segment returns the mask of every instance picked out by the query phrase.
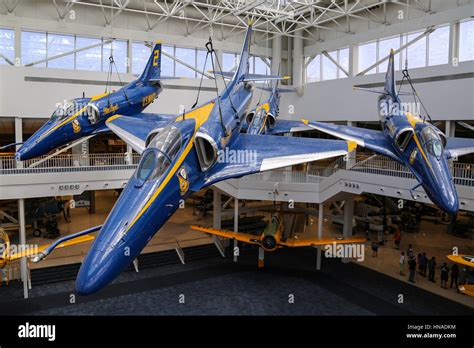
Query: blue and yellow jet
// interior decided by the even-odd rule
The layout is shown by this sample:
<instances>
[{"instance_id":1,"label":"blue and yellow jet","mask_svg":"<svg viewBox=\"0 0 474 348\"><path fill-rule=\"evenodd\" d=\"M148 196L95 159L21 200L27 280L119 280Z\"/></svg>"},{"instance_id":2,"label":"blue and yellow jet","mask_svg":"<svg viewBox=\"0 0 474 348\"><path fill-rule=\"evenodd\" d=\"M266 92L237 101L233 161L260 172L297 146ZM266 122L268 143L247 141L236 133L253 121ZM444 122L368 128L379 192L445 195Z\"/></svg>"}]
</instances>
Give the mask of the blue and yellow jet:
<instances>
[{"instance_id":1,"label":"blue and yellow jet","mask_svg":"<svg viewBox=\"0 0 474 348\"><path fill-rule=\"evenodd\" d=\"M249 73L249 49L252 30L249 26L245 39L238 68L230 82L218 97L193 108L169 121L148 119L144 120L117 114L107 120L106 125L142 155L136 171L129 181L103 225L72 235L77 237L95 230L100 230L82 264L76 282L76 289L79 294L86 295L96 292L112 281L136 258L151 239L169 219L189 195L222 180L239 177L268 170L346 154L355 148L355 142L248 134L240 132L253 94L253 86L249 83L258 79ZM38 261L54 250L53 246L42 251L33 261ZM66 237L54 244L64 242L70 237Z\"/></svg>"},{"instance_id":2,"label":"blue and yellow jet","mask_svg":"<svg viewBox=\"0 0 474 348\"><path fill-rule=\"evenodd\" d=\"M396 90L394 74L394 53L392 49L389 58L389 62L385 80L385 87L378 100L379 113L382 127L382 131L371 130L354 127L318 122L303 121L313 128L339 138L355 142L360 146L365 147L375 152L388 157L406 166L413 174L419 183L411 189L412 197L416 198L412 191L421 185L433 203L446 213L455 214L459 208L458 197L448 165L447 160L474 152L474 140L462 138L447 138L444 133L432 124L405 111Z\"/></svg>"},{"instance_id":3,"label":"blue and yellow jet","mask_svg":"<svg viewBox=\"0 0 474 348\"><path fill-rule=\"evenodd\" d=\"M55 110L50 119L19 148L15 156L17 160L25 160L46 154L52 150L86 136L92 135L109 130L104 123L108 118L116 114L127 115L134 115L134 117L146 118L150 115L140 113L154 101L162 90L160 71L161 67L161 43L157 42L154 46L150 57L143 72L138 78L117 91L98 95L90 98L77 98L66 102Z\"/></svg>"},{"instance_id":4,"label":"blue and yellow jet","mask_svg":"<svg viewBox=\"0 0 474 348\"><path fill-rule=\"evenodd\" d=\"M293 92L293 89L278 88L278 80L274 82L272 89L270 89L259 87L270 92L268 99L264 102L257 105L256 108L251 111L247 114L243 128L247 134L261 134L274 135L309 130L313 129L300 121L283 120L279 119L279 114L280 92Z\"/></svg>"}]
</instances>

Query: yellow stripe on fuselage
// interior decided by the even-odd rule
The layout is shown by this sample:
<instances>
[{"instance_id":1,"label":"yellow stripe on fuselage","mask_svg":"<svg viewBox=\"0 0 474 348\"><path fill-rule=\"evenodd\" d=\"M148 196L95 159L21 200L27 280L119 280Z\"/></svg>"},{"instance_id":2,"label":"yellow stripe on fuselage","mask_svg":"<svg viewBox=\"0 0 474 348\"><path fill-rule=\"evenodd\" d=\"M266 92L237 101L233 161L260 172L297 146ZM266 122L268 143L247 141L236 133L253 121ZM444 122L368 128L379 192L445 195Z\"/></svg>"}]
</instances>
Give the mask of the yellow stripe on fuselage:
<instances>
[{"instance_id":1,"label":"yellow stripe on fuselage","mask_svg":"<svg viewBox=\"0 0 474 348\"><path fill-rule=\"evenodd\" d=\"M153 194L145 205L129 225L126 231L126 233L151 205L159 195L169 182L181 165L194 145L194 135L201 125L208 119L211 112L214 106L214 103L210 103L203 106L193 110L180 117L177 118L176 121L177 122L187 119L195 119L195 131L192 138L189 142L186 147L181 154L168 174L158 188Z\"/></svg>"},{"instance_id":2,"label":"yellow stripe on fuselage","mask_svg":"<svg viewBox=\"0 0 474 348\"><path fill-rule=\"evenodd\" d=\"M73 115L69 117L65 120L59 124L52 128L41 137L40 139L48 135L55 130L59 128L68 123L80 115L86 108L86 106L85 106ZM110 94L110 92L107 92L91 97L90 101L96 101Z\"/></svg>"},{"instance_id":3,"label":"yellow stripe on fuselage","mask_svg":"<svg viewBox=\"0 0 474 348\"><path fill-rule=\"evenodd\" d=\"M428 158L426 155L425 151L423 149L416 133L416 124L424 121L420 118L412 114L407 112L406 115L408 121L415 131L414 134L414 138L415 142L425 161L434 175L435 175L434 171Z\"/></svg>"},{"instance_id":4,"label":"yellow stripe on fuselage","mask_svg":"<svg viewBox=\"0 0 474 348\"><path fill-rule=\"evenodd\" d=\"M83 107L76 113L66 119L59 124L55 126L42 135L40 138L41 139L48 135L55 130L66 124L74 119L84 111L86 107Z\"/></svg>"}]
</instances>

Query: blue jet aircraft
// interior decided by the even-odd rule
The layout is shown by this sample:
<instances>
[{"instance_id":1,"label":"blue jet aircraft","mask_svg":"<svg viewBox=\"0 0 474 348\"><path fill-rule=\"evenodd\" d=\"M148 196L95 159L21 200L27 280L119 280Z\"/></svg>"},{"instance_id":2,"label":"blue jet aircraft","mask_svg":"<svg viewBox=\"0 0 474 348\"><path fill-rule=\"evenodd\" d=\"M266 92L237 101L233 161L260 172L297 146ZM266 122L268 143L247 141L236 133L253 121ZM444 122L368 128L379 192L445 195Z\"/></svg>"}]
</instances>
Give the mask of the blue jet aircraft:
<instances>
[{"instance_id":1,"label":"blue jet aircraft","mask_svg":"<svg viewBox=\"0 0 474 348\"><path fill-rule=\"evenodd\" d=\"M291 92L294 90L290 89L278 88L278 79L273 83L273 88L269 89L260 87L264 90L270 91L270 95L265 103L259 103L255 109L248 113L245 119L245 123L242 128L248 134L261 134L274 135L309 130L313 129L300 121L282 120L278 118L279 114L280 92Z\"/></svg>"},{"instance_id":2,"label":"blue jet aircraft","mask_svg":"<svg viewBox=\"0 0 474 348\"><path fill-rule=\"evenodd\" d=\"M447 138L444 133L432 124L421 118L404 111L399 96L396 91L394 71L394 53L392 49L389 58L389 62L385 80L385 87L378 100L379 113L382 127L382 131L372 130L320 122L303 121L313 128L339 138L355 142L360 146L365 147L375 152L388 157L406 166L414 175L418 183L411 191L413 199L417 198L413 192L417 187L422 186L433 203L446 213L455 214L459 208L458 196L450 172L447 160L474 152L474 140L462 138Z\"/></svg>"},{"instance_id":3,"label":"blue jet aircraft","mask_svg":"<svg viewBox=\"0 0 474 348\"><path fill-rule=\"evenodd\" d=\"M347 154L356 147L355 143L337 140L311 139L240 133L248 107L253 95L253 87L249 82L267 78L249 74L249 54L251 27L249 27L244 42L239 65L232 79L220 95L177 116L172 121L156 119L140 119L130 116L115 115L107 120L106 125L142 155L137 169L129 181L103 225L61 239L37 255L33 261L38 262L64 241L101 229L82 263L76 282L76 289L79 294L86 295L94 293L112 281L136 258L151 239L168 220L190 194L223 180L239 177L268 170Z\"/></svg>"},{"instance_id":4,"label":"blue jet aircraft","mask_svg":"<svg viewBox=\"0 0 474 348\"><path fill-rule=\"evenodd\" d=\"M134 117L146 118L150 115L139 113L154 101L162 90L160 81L161 59L161 43L157 42L154 47L143 72L138 78L117 91L110 93L105 93L88 98L77 98L66 102L55 111L47 122L26 141L18 150L15 156L17 160L25 160L46 154L52 150L83 137L109 130L104 123L108 118L116 114L127 115L134 115Z\"/></svg>"}]
</instances>

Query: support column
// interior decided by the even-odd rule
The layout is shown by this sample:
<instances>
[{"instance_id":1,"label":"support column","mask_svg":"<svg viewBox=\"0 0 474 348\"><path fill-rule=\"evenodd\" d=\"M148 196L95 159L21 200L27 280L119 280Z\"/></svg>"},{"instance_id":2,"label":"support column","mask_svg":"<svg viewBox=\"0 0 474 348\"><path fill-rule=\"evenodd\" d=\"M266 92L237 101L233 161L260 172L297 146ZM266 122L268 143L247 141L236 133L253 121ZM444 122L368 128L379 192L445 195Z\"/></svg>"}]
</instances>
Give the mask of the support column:
<instances>
[{"instance_id":1,"label":"support column","mask_svg":"<svg viewBox=\"0 0 474 348\"><path fill-rule=\"evenodd\" d=\"M126 158L126 162L128 165L132 165L133 163L133 148L128 144L127 143Z\"/></svg>"},{"instance_id":2,"label":"support column","mask_svg":"<svg viewBox=\"0 0 474 348\"><path fill-rule=\"evenodd\" d=\"M448 138L450 137L454 137L455 135L455 131L456 125L455 121L445 121L445 134Z\"/></svg>"},{"instance_id":3,"label":"support column","mask_svg":"<svg viewBox=\"0 0 474 348\"><path fill-rule=\"evenodd\" d=\"M353 45L349 47L349 71L348 71L350 76L354 76L357 74L358 68L358 45Z\"/></svg>"},{"instance_id":4,"label":"support column","mask_svg":"<svg viewBox=\"0 0 474 348\"><path fill-rule=\"evenodd\" d=\"M264 266L264 260L265 252L263 248L261 247L259 247L258 258L258 268L263 268Z\"/></svg>"},{"instance_id":5,"label":"support column","mask_svg":"<svg viewBox=\"0 0 474 348\"><path fill-rule=\"evenodd\" d=\"M239 210L238 205L239 201L238 198L234 198L234 232L239 232L238 229ZM237 262L238 258L236 251L238 246L238 242L239 241L235 240L233 242L233 261L236 262Z\"/></svg>"},{"instance_id":6,"label":"support column","mask_svg":"<svg viewBox=\"0 0 474 348\"><path fill-rule=\"evenodd\" d=\"M18 199L18 219L20 227L19 234L20 250L26 250L26 239L25 216L25 212L24 199ZM20 261L20 267L21 277L23 284L23 288L24 298L27 299L28 297L28 273L27 258L23 256Z\"/></svg>"},{"instance_id":7,"label":"support column","mask_svg":"<svg viewBox=\"0 0 474 348\"><path fill-rule=\"evenodd\" d=\"M324 207L323 203L319 203L318 220L318 239L322 239L323 235L323 231L324 211ZM321 252L322 254L321 246L317 246L317 270L321 270L321 261L322 257Z\"/></svg>"},{"instance_id":8,"label":"support column","mask_svg":"<svg viewBox=\"0 0 474 348\"><path fill-rule=\"evenodd\" d=\"M450 25L449 47L449 64L455 65L455 62L459 63L459 22L452 22Z\"/></svg>"},{"instance_id":9,"label":"support column","mask_svg":"<svg viewBox=\"0 0 474 348\"><path fill-rule=\"evenodd\" d=\"M356 149L355 149L349 153L348 154L347 156L346 167L348 169L352 167L356 164ZM347 126L354 127L358 126L357 125L357 123L352 121L347 121Z\"/></svg>"},{"instance_id":10,"label":"support column","mask_svg":"<svg viewBox=\"0 0 474 348\"><path fill-rule=\"evenodd\" d=\"M222 211L221 204L222 206L221 199L221 193L215 188L213 188L213 228L217 229L221 229L221 219Z\"/></svg>"},{"instance_id":11,"label":"support column","mask_svg":"<svg viewBox=\"0 0 474 348\"><path fill-rule=\"evenodd\" d=\"M74 155L73 160L73 165L77 167L85 166L89 166L89 140L87 139L76 145L71 148L72 155Z\"/></svg>"},{"instance_id":12,"label":"support column","mask_svg":"<svg viewBox=\"0 0 474 348\"><path fill-rule=\"evenodd\" d=\"M15 117L15 143L19 143L23 142L23 136L22 123L22 119L19 117ZM17 164L17 168L23 168L23 162L19 161L17 161L16 164ZM16 151L18 151L21 146L22 145L16 145Z\"/></svg>"},{"instance_id":13,"label":"support column","mask_svg":"<svg viewBox=\"0 0 474 348\"><path fill-rule=\"evenodd\" d=\"M283 37L279 36L272 39L272 58L271 71L272 75L277 75L278 73L279 67L281 63L282 43L282 38ZM281 70L283 69L281 67L280 72L280 74L283 74Z\"/></svg>"},{"instance_id":14,"label":"support column","mask_svg":"<svg viewBox=\"0 0 474 348\"><path fill-rule=\"evenodd\" d=\"M352 195L347 198L346 198L344 206L344 216L343 223L344 221L343 230L343 237L346 238L351 237L353 234L353 218L354 202L354 198ZM350 258L343 258L341 261L345 263L350 262Z\"/></svg>"},{"instance_id":15,"label":"support column","mask_svg":"<svg viewBox=\"0 0 474 348\"><path fill-rule=\"evenodd\" d=\"M298 29L294 34L299 37L294 37L293 42L293 52L292 50L293 58L293 68L292 85L298 87L302 86L303 74L303 41L302 36L303 34L301 29Z\"/></svg>"}]
</instances>

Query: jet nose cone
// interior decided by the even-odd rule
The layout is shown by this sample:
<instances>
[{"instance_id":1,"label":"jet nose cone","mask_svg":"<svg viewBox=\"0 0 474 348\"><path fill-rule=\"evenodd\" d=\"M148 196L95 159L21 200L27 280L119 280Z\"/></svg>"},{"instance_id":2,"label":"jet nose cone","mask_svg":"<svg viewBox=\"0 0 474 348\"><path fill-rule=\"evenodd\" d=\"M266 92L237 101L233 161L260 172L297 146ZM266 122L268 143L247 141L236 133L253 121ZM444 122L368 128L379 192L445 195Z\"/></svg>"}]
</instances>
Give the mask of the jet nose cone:
<instances>
[{"instance_id":1,"label":"jet nose cone","mask_svg":"<svg viewBox=\"0 0 474 348\"><path fill-rule=\"evenodd\" d=\"M108 253L93 246L86 256L80 268L76 281L76 290L79 295L89 295L94 293L101 289L113 279L113 266L111 269L110 265L113 264L110 250Z\"/></svg>"},{"instance_id":2,"label":"jet nose cone","mask_svg":"<svg viewBox=\"0 0 474 348\"><path fill-rule=\"evenodd\" d=\"M457 195L447 195L443 200L442 204L442 208L446 213L451 214L457 214L457 213L459 209L459 203Z\"/></svg>"},{"instance_id":3,"label":"jet nose cone","mask_svg":"<svg viewBox=\"0 0 474 348\"><path fill-rule=\"evenodd\" d=\"M20 161L22 160L22 153L21 151L17 151L15 154L15 160Z\"/></svg>"}]
</instances>

